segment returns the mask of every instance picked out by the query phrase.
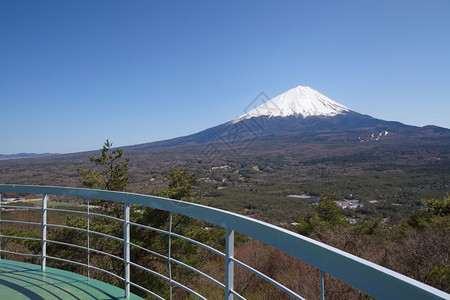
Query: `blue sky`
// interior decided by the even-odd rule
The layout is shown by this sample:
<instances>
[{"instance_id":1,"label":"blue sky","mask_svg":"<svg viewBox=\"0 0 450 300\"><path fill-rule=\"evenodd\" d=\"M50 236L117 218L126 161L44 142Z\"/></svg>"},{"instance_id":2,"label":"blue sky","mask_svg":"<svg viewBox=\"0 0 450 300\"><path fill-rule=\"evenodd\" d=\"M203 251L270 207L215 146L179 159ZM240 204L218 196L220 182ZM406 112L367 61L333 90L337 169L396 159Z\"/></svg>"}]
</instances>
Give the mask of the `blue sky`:
<instances>
[{"instance_id":1,"label":"blue sky","mask_svg":"<svg viewBox=\"0 0 450 300\"><path fill-rule=\"evenodd\" d=\"M402 1L105 1L14 1L0 0L0 153L43 152L65 153L98 149L108 137L117 147L187 135L228 121L242 114L247 105L262 91L272 97L298 85L307 85L354 110L378 118L420 126L431 124L450 128L450 2L446 0Z\"/></svg>"}]
</instances>

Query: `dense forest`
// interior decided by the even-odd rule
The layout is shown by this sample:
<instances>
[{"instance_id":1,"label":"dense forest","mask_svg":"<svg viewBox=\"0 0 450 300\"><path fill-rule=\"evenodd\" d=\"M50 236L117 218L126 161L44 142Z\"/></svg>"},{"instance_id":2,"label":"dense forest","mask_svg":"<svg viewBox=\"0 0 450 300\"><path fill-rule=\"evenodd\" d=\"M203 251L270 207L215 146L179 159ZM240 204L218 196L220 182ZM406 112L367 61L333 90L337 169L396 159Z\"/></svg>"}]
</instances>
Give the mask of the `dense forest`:
<instances>
[{"instance_id":1,"label":"dense forest","mask_svg":"<svg viewBox=\"0 0 450 300\"><path fill-rule=\"evenodd\" d=\"M129 159L129 181L126 191L148 194L165 186L165 176L174 168L187 168L197 176L197 185L204 194L202 201L215 207L247 215L276 224L293 222L296 215L309 212L314 201L297 198L288 198L287 195L303 195L314 197L327 193L336 194L336 200L359 200L363 206L349 212L355 218L368 218L389 217L394 223L415 209L420 209L423 199L443 199L450 190L450 145L424 141L403 142L399 145L391 141L373 143L305 143L282 139L274 143L262 140L256 140L242 151L235 153L225 146L215 145L216 154L205 153L205 146L198 146L162 149L132 150L124 147L124 153ZM77 168L90 168L90 162L86 157L97 152L90 152L26 159L0 160L0 183L81 187L81 183Z\"/></svg>"}]
</instances>

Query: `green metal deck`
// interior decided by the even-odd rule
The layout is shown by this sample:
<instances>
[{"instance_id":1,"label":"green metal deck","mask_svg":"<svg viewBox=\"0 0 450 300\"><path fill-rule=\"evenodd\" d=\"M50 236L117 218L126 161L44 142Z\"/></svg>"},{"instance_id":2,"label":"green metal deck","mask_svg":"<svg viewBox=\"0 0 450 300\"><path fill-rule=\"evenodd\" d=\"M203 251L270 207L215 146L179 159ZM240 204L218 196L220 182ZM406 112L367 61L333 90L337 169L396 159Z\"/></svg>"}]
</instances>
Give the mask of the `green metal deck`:
<instances>
[{"instance_id":1,"label":"green metal deck","mask_svg":"<svg viewBox=\"0 0 450 300\"><path fill-rule=\"evenodd\" d=\"M144 299L132 294L127 298L124 297L125 293L123 289L80 275L66 271L47 267L43 273L41 270L41 266L32 264L1 259L0 262L0 298L9 300L22 299L84 299Z\"/></svg>"}]
</instances>

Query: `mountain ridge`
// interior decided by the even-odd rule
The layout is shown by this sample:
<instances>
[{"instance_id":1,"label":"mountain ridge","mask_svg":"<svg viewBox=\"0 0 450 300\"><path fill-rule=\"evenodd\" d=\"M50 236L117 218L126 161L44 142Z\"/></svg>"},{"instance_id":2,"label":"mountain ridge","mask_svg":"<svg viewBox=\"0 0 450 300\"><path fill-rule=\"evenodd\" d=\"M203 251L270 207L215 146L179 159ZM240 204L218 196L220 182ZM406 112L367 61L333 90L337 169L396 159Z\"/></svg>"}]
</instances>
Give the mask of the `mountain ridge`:
<instances>
[{"instance_id":1,"label":"mountain ridge","mask_svg":"<svg viewBox=\"0 0 450 300\"><path fill-rule=\"evenodd\" d=\"M409 125L396 121L387 121L375 118L371 116L359 113L331 99L310 87L297 86L271 99L240 116L232 120L189 135L164 140L125 146L121 147L130 150L152 149L156 148L192 146L206 146L210 144L221 144L230 145L259 138L267 140L274 137L287 139L292 138L306 142L322 141L327 140L335 142L339 141L350 142L376 142L387 139L398 138L433 138L450 137L450 129L431 125L420 127ZM20 153L22 154L0 155L0 159L10 159L54 155L53 153L37 154Z\"/></svg>"},{"instance_id":2,"label":"mountain ridge","mask_svg":"<svg viewBox=\"0 0 450 300\"><path fill-rule=\"evenodd\" d=\"M381 140L396 138L419 138L448 136L450 139L450 129L433 126L418 127L404 124L397 121L386 121L356 112L309 87L299 86L285 92L242 115L230 121L193 134L166 140L128 146L127 149L133 150L172 147L193 146L213 144L225 144L229 145L256 139L269 139L274 137L302 139L306 142L321 141L325 140L334 141L377 142Z\"/></svg>"},{"instance_id":3,"label":"mountain ridge","mask_svg":"<svg viewBox=\"0 0 450 300\"><path fill-rule=\"evenodd\" d=\"M6 154L0 154L0 160L15 159L27 158L40 157L44 156L59 155L56 153L18 153L14 154L10 154L4 155Z\"/></svg>"}]
</instances>

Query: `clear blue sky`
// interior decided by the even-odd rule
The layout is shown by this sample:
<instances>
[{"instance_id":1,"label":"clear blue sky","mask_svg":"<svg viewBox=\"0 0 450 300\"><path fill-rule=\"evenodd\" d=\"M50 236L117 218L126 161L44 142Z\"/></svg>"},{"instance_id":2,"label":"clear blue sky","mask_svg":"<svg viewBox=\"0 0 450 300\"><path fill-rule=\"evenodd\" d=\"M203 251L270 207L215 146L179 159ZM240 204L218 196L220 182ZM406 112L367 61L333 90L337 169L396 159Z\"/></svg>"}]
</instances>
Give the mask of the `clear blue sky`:
<instances>
[{"instance_id":1,"label":"clear blue sky","mask_svg":"<svg viewBox=\"0 0 450 300\"><path fill-rule=\"evenodd\" d=\"M0 154L24 152L51 152L64 153L98 149L108 137L117 147L187 135L226 122L240 115L248 104L262 91L272 97L298 85L307 85L354 110L375 117L420 126L432 124L450 128L450 0L398 1L98 1L0 0Z\"/></svg>"}]
</instances>

